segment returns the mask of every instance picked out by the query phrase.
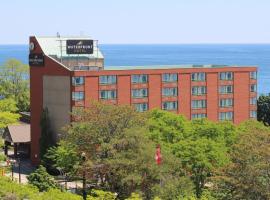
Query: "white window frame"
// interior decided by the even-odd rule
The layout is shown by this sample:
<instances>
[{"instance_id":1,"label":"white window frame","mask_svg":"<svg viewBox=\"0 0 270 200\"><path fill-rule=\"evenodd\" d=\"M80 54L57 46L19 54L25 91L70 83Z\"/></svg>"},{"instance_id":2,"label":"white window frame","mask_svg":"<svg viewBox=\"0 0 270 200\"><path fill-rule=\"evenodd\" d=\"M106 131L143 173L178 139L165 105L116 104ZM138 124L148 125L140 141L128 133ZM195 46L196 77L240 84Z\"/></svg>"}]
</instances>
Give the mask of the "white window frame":
<instances>
[{"instance_id":1,"label":"white window frame","mask_svg":"<svg viewBox=\"0 0 270 200\"><path fill-rule=\"evenodd\" d=\"M178 74L176 73L164 73L166 74L162 74L162 82L178 82Z\"/></svg>"},{"instance_id":2,"label":"white window frame","mask_svg":"<svg viewBox=\"0 0 270 200\"><path fill-rule=\"evenodd\" d=\"M205 86L193 86L192 89L191 93L193 94L191 95L197 96L206 95L207 93L207 87Z\"/></svg>"},{"instance_id":3,"label":"white window frame","mask_svg":"<svg viewBox=\"0 0 270 200\"><path fill-rule=\"evenodd\" d=\"M204 98L203 100L192 100L192 109L205 109L207 106L207 102Z\"/></svg>"},{"instance_id":4,"label":"white window frame","mask_svg":"<svg viewBox=\"0 0 270 200\"><path fill-rule=\"evenodd\" d=\"M206 81L206 73L204 72L199 72L195 73L192 73L191 76L191 80L194 81Z\"/></svg>"}]
</instances>

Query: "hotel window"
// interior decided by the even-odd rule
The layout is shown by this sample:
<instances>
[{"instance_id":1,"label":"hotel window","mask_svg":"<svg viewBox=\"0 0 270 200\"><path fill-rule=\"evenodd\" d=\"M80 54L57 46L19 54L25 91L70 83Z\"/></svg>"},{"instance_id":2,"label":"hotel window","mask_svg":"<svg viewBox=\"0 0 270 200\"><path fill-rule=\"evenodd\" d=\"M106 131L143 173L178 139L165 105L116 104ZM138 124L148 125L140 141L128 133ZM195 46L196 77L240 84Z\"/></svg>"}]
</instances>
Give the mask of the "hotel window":
<instances>
[{"instance_id":1,"label":"hotel window","mask_svg":"<svg viewBox=\"0 0 270 200\"><path fill-rule=\"evenodd\" d=\"M250 92L256 92L257 90L257 85L256 84L252 84L251 86L250 84Z\"/></svg>"},{"instance_id":2,"label":"hotel window","mask_svg":"<svg viewBox=\"0 0 270 200\"><path fill-rule=\"evenodd\" d=\"M206 76L204 72L199 72L201 73L192 73L192 81L205 81L206 80Z\"/></svg>"},{"instance_id":3,"label":"hotel window","mask_svg":"<svg viewBox=\"0 0 270 200\"><path fill-rule=\"evenodd\" d=\"M192 114L192 119L199 119L206 118L206 113L194 113L196 114Z\"/></svg>"},{"instance_id":4,"label":"hotel window","mask_svg":"<svg viewBox=\"0 0 270 200\"><path fill-rule=\"evenodd\" d=\"M116 99L117 97L117 95L116 90L101 90L100 93L100 98L103 99Z\"/></svg>"},{"instance_id":5,"label":"hotel window","mask_svg":"<svg viewBox=\"0 0 270 200\"><path fill-rule=\"evenodd\" d=\"M250 111L250 118L257 118L257 111Z\"/></svg>"},{"instance_id":6,"label":"hotel window","mask_svg":"<svg viewBox=\"0 0 270 200\"><path fill-rule=\"evenodd\" d=\"M141 112L147 111L148 109L148 104L146 103L135 103L137 104L133 104L136 110L136 111Z\"/></svg>"},{"instance_id":7,"label":"hotel window","mask_svg":"<svg viewBox=\"0 0 270 200\"><path fill-rule=\"evenodd\" d=\"M167 74L162 74L162 81L165 82L177 82L178 80L178 76L177 75L179 74L173 74L165 73Z\"/></svg>"},{"instance_id":8,"label":"hotel window","mask_svg":"<svg viewBox=\"0 0 270 200\"><path fill-rule=\"evenodd\" d=\"M170 102L163 102L162 105L162 109L165 110L177 110L178 106L178 102L176 101L172 101Z\"/></svg>"},{"instance_id":9,"label":"hotel window","mask_svg":"<svg viewBox=\"0 0 270 200\"><path fill-rule=\"evenodd\" d=\"M254 72L250 72L250 79L252 79L256 80L257 78L257 72L255 70Z\"/></svg>"},{"instance_id":10,"label":"hotel window","mask_svg":"<svg viewBox=\"0 0 270 200\"><path fill-rule=\"evenodd\" d=\"M148 75L142 74L144 75L132 75L132 83L147 83L148 81Z\"/></svg>"},{"instance_id":11,"label":"hotel window","mask_svg":"<svg viewBox=\"0 0 270 200\"><path fill-rule=\"evenodd\" d=\"M144 88L145 89L133 89L132 92L132 97L135 98L143 98L148 96L148 89Z\"/></svg>"},{"instance_id":12,"label":"hotel window","mask_svg":"<svg viewBox=\"0 0 270 200\"><path fill-rule=\"evenodd\" d=\"M206 86L193 86L192 89L192 95L197 95L195 96L200 95L205 95L206 93Z\"/></svg>"},{"instance_id":13,"label":"hotel window","mask_svg":"<svg viewBox=\"0 0 270 200\"><path fill-rule=\"evenodd\" d=\"M257 98L256 97L252 97L251 99L250 97L250 105L256 105L257 103Z\"/></svg>"},{"instance_id":14,"label":"hotel window","mask_svg":"<svg viewBox=\"0 0 270 200\"><path fill-rule=\"evenodd\" d=\"M220 121L229 120L233 120L233 112L220 112L219 115L219 119Z\"/></svg>"},{"instance_id":15,"label":"hotel window","mask_svg":"<svg viewBox=\"0 0 270 200\"><path fill-rule=\"evenodd\" d=\"M220 107L232 107L233 105L233 99L231 98L227 98L229 99L220 99L219 104Z\"/></svg>"},{"instance_id":16,"label":"hotel window","mask_svg":"<svg viewBox=\"0 0 270 200\"><path fill-rule=\"evenodd\" d=\"M219 75L220 80L233 80L233 72L220 72Z\"/></svg>"},{"instance_id":17,"label":"hotel window","mask_svg":"<svg viewBox=\"0 0 270 200\"><path fill-rule=\"evenodd\" d=\"M72 77L72 84L73 86L77 86L84 85L84 77Z\"/></svg>"},{"instance_id":18,"label":"hotel window","mask_svg":"<svg viewBox=\"0 0 270 200\"><path fill-rule=\"evenodd\" d=\"M84 100L84 92L80 91L76 92L72 92L72 99L73 101L77 101Z\"/></svg>"},{"instance_id":19,"label":"hotel window","mask_svg":"<svg viewBox=\"0 0 270 200\"><path fill-rule=\"evenodd\" d=\"M233 93L233 86L231 85L223 85L225 86L220 86L219 89L219 93L222 94L228 94Z\"/></svg>"},{"instance_id":20,"label":"hotel window","mask_svg":"<svg viewBox=\"0 0 270 200\"><path fill-rule=\"evenodd\" d=\"M116 76L114 75L109 75L107 76L100 76L99 79L99 83L103 85L112 84L116 84Z\"/></svg>"},{"instance_id":21,"label":"hotel window","mask_svg":"<svg viewBox=\"0 0 270 200\"><path fill-rule=\"evenodd\" d=\"M206 100L192 100L192 107L193 109L197 109L206 108Z\"/></svg>"},{"instance_id":22,"label":"hotel window","mask_svg":"<svg viewBox=\"0 0 270 200\"><path fill-rule=\"evenodd\" d=\"M165 96L177 96L178 95L178 91L176 90L179 88L163 88L162 91L162 95Z\"/></svg>"}]
</instances>

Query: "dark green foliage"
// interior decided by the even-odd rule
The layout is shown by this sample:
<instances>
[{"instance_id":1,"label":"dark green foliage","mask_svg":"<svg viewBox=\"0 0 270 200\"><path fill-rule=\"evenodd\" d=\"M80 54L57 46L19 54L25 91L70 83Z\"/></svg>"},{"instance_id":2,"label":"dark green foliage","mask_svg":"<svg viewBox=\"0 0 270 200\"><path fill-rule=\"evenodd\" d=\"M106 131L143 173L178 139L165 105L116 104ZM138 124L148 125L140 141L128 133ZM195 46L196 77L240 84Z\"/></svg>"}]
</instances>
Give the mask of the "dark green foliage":
<instances>
[{"instance_id":1,"label":"dark green foliage","mask_svg":"<svg viewBox=\"0 0 270 200\"><path fill-rule=\"evenodd\" d=\"M53 137L50 125L50 121L49 117L48 108L44 108L42 113L40 123L41 130L40 145L40 157L42 161L44 157L44 156L49 148L53 146L54 144Z\"/></svg>"},{"instance_id":2,"label":"dark green foliage","mask_svg":"<svg viewBox=\"0 0 270 200\"><path fill-rule=\"evenodd\" d=\"M40 164L39 168L32 173L28 176L27 177L29 184L36 186L39 190L40 191L48 191L48 190L53 188L57 188L57 186L54 180L53 176L52 176L47 173L46 168L41 165Z\"/></svg>"},{"instance_id":3,"label":"dark green foliage","mask_svg":"<svg viewBox=\"0 0 270 200\"><path fill-rule=\"evenodd\" d=\"M264 95L262 95L258 98L257 103L257 117L258 121L264 122L263 123L267 126L269 126L270 124L270 95L266 96Z\"/></svg>"},{"instance_id":4,"label":"dark green foliage","mask_svg":"<svg viewBox=\"0 0 270 200\"><path fill-rule=\"evenodd\" d=\"M239 126L239 137L236 143L232 147L232 149L230 153L231 161L228 165L221 170L219 170L213 181L216 185L214 193L218 199L235 200L239 199L262 200L266 200L270 199L270 177L269 173L270 165L270 130L263 125L257 122L253 121L249 121Z\"/></svg>"}]
</instances>

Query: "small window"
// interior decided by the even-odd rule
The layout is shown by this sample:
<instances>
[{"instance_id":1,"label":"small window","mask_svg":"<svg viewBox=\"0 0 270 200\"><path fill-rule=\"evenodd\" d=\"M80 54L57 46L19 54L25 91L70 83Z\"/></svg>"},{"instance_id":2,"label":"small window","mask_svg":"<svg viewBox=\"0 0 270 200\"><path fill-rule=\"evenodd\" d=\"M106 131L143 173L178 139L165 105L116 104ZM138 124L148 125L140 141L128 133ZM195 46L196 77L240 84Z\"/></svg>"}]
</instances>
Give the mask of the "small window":
<instances>
[{"instance_id":1,"label":"small window","mask_svg":"<svg viewBox=\"0 0 270 200\"><path fill-rule=\"evenodd\" d=\"M132 75L132 83L147 83L148 81L148 75L143 74L141 75Z\"/></svg>"},{"instance_id":2,"label":"small window","mask_svg":"<svg viewBox=\"0 0 270 200\"><path fill-rule=\"evenodd\" d=\"M162 105L162 109L165 110L177 110L178 106L178 102L177 101L173 101L171 102L163 102Z\"/></svg>"},{"instance_id":3,"label":"small window","mask_svg":"<svg viewBox=\"0 0 270 200\"><path fill-rule=\"evenodd\" d=\"M257 118L257 111L250 111L250 118Z\"/></svg>"},{"instance_id":4,"label":"small window","mask_svg":"<svg viewBox=\"0 0 270 200\"><path fill-rule=\"evenodd\" d=\"M192 73L192 78L191 76L192 80L193 81L205 81L206 80L206 76L204 72L199 72L201 73Z\"/></svg>"},{"instance_id":5,"label":"small window","mask_svg":"<svg viewBox=\"0 0 270 200\"><path fill-rule=\"evenodd\" d=\"M165 96L177 96L178 95L177 88L163 88L162 91L162 95Z\"/></svg>"},{"instance_id":6,"label":"small window","mask_svg":"<svg viewBox=\"0 0 270 200\"><path fill-rule=\"evenodd\" d=\"M196 114L192 114L192 119L199 119L206 118L207 117L206 113L194 113Z\"/></svg>"},{"instance_id":7,"label":"small window","mask_svg":"<svg viewBox=\"0 0 270 200\"><path fill-rule=\"evenodd\" d=\"M178 81L178 77L177 74L173 74L165 73L167 74L162 74L162 81L165 82L177 82Z\"/></svg>"},{"instance_id":8,"label":"small window","mask_svg":"<svg viewBox=\"0 0 270 200\"><path fill-rule=\"evenodd\" d=\"M197 109L206 108L206 100L192 100L192 109Z\"/></svg>"},{"instance_id":9,"label":"small window","mask_svg":"<svg viewBox=\"0 0 270 200\"><path fill-rule=\"evenodd\" d=\"M233 80L233 72L220 72L219 74L220 80Z\"/></svg>"},{"instance_id":10,"label":"small window","mask_svg":"<svg viewBox=\"0 0 270 200\"><path fill-rule=\"evenodd\" d=\"M257 103L257 98L256 97L252 97L251 99L250 97L250 105L256 105Z\"/></svg>"},{"instance_id":11,"label":"small window","mask_svg":"<svg viewBox=\"0 0 270 200\"><path fill-rule=\"evenodd\" d=\"M219 115L219 120L222 121L229 120L229 121L233 120L233 112L220 112Z\"/></svg>"},{"instance_id":12,"label":"small window","mask_svg":"<svg viewBox=\"0 0 270 200\"><path fill-rule=\"evenodd\" d=\"M72 92L72 100L75 101L79 101L84 100L84 92L80 91L78 92Z\"/></svg>"},{"instance_id":13,"label":"small window","mask_svg":"<svg viewBox=\"0 0 270 200\"><path fill-rule=\"evenodd\" d=\"M197 95L195 96L201 95L205 95L206 93L206 86L193 86L192 89L192 95Z\"/></svg>"},{"instance_id":14,"label":"small window","mask_svg":"<svg viewBox=\"0 0 270 200\"><path fill-rule=\"evenodd\" d=\"M116 90L101 90L100 93L100 98L103 99L116 99L117 97Z\"/></svg>"},{"instance_id":15,"label":"small window","mask_svg":"<svg viewBox=\"0 0 270 200\"><path fill-rule=\"evenodd\" d=\"M112 84L116 84L116 76L114 75L109 75L107 76L100 76L99 79L99 83L103 85Z\"/></svg>"},{"instance_id":16,"label":"small window","mask_svg":"<svg viewBox=\"0 0 270 200\"><path fill-rule=\"evenodd\" d=\"M250 73L250 79L257 80L257 72L255 71L251 72Z\"/></svg>"},{"instance_id":17,"label":"small window","mask_svg":"<svg viewBox=\"0 0 270 200\"><path fill-rule=\"evenodd\" d=\"M132 97L135 98L143 98L148 97L148 89L144 88L145 89L133 89L132 92Z\"/></svg>"},{"instance_id":18,"label":"small window","mask_svg":"<svg viewBox=\"0 0 270 200\"><path fill-rule=\"evenodd\" d=\"M250 92L256 92L257 90L257 85L256 84L252 84L251 86L250 84Z\"/></svg>"},{"instance_id":19,"label":"small window","mask_svg":"<svg viewBox=\"0 0 270 200\"><path fill-rule=\"evenodd\" d=\"M135 103L137 104L133 104L136 110L136 111L141 112L147 111L148 109L148 103Z\"/></svg>"},{"instance_id":20,"label":"small window","mask_svg":"<svg viewBox=\"0 0 270 200\"><path fill-rule=\"evenodd\" d=\"M225 99L220 99L219 106L222 107L232 107L233 105L233 99L232 98L229 98Z\"/></svg>"},{"instance_id":21,"label":"small window","mask_svg":"<svg viewBox=\"0 0 270 200\"><path fill-rule=\"evenodd\" d=\"M220 86L219 89L219 93L222 94L229 94L233 93L233 86L231 85L226 85L224 86Z\"/></svg>"},{"instance_id":22,"label":"small window","mask_svg":"<svg viewBox=\"0 0 270 200\"><path fill-rule=\"evenodd\" d=\"M84 85L84 77L72 77L72 84L73 86L77 86Z\"/></svg>"}]
</instances>

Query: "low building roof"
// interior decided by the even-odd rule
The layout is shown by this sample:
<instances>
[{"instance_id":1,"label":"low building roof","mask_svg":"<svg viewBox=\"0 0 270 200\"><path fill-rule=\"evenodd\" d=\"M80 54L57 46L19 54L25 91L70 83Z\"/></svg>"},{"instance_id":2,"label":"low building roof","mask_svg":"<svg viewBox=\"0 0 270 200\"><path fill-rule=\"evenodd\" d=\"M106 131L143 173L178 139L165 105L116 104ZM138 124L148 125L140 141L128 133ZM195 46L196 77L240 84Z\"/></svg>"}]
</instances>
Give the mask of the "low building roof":
<instances>
[{"instance_id":1,"label":"low building roof","mask_svg":"<svg viewBox=\"0 0 270 200\"><path fill-rule=\"evenodd\" d=\"M30 124L21 123L23 124L9 125L7 128L7 132L6 130L3 136L3 137L6 141L14 143L27 143L31 141L30 126Z\"/></svg>"}]
</instances>

